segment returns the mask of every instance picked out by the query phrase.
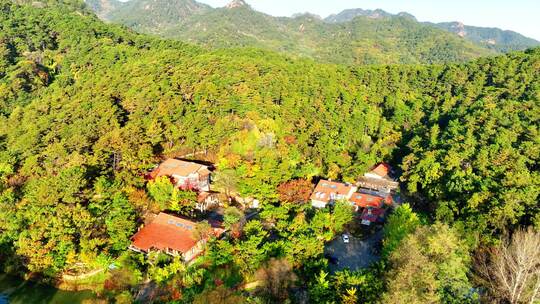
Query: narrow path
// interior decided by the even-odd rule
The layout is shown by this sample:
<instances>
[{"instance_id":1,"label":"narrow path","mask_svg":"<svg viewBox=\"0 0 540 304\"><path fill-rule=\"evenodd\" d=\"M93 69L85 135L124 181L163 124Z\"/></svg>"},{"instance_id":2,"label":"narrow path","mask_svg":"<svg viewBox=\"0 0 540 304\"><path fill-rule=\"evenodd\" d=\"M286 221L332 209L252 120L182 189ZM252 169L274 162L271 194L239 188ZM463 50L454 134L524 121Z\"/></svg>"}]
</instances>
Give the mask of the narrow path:
<instances>
[{"instance_id":1,"label":"narrow path","mask_svg":"<svg viewBox=\"0 0 540 304\"><path fill-rule=\"evenodd\" d=\"M251 290L256 288L262 285L263 283L264 282L257 280L259 281L255 281L248 283L247 283L239 287L239 289L246 290Z\"/></svg>"},{"instance_id":2,"label":"narrow path","mask_svg":"<svg viewBox=\"0 0 540 304\"><path fill-rule=\"evenodd\" d=\"M198 151L186 154L185 154L177 157L182 158L187 158L202 154L206 154L207 152L207 150L200 150L202 151Z\"/></svg>"},{"instance_id":3,"label":"narrow path","mask_svg":"<svg viewBox=\"0 0 540 304\"><path fill-rule=\"evenodd\" d=\"M78 275L72 275L64 274L62 275L62 279L65 281L73 281L85 279L93 276L105 270L105 268L99 268L101 269L96 269L90 272Z\"/></svg>"}]
</instances>

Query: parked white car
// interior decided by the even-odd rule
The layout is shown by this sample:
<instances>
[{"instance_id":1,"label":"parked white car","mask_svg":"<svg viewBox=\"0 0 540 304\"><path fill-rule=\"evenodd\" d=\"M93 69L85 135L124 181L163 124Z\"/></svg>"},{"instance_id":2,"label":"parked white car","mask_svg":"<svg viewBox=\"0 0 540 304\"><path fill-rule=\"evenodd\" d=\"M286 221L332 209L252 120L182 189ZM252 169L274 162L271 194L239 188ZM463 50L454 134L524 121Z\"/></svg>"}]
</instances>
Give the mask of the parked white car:
<instances>
[{"instance_id":1,"label":"parked white car","mask_svg":"<svg viewBox=\"0 0 540 304\"><path fill-rule=\"evenodd\" d=\"M348 235L347 234L343 234L342 237L343 242L345 243L349 243L350 240Z\"/></svg>"}]
</instances>

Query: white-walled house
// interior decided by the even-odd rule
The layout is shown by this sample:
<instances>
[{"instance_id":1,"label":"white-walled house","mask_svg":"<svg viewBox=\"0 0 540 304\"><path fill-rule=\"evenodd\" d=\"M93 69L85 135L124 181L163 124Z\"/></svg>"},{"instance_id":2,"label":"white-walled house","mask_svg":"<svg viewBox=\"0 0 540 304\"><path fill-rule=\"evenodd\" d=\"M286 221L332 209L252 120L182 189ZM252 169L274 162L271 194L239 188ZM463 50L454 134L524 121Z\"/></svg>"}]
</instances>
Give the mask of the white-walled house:
<instances>
[{"instance_id":1,"label":"white-walled house","mask_svg":"<svg viewBox=\"0 0 540 304\"><path fill-rule=\"evenodd\" d=\"M327 206L327 204L342 200L348 201L348 200L357 189L355 186L338 182L331 181L327 180L320 180L313 192L311 198L312 206L318 208L323 208Z\"/></svg>"},{"instance_id":2,"label":"white-walled house","mask_svg":"<svg viewBox=\"0 0 540 304\"><path fill-rule=\"evenodd\" d=\"M372 168L371 170L358 179L358 186L363 188L375 190L375 191L388 194L397 189L399 186L398 182L394 181L389 175L392 170L390 166L385 163L381 163Z\"/></svg>"},{"instance_id":3,"label":"white-walled house","mask_svg":"<svg viewBox=\"0 0 540 304\"><path fill-rule=\"evenodd\" d=\"M200 191L210 191L210 167L194 162L185 161L171 158L166 160L150 173L150 178L154 179L162 176L166 176L173 179L176 186L180 188L197 190Z\"/></svg>"},{"instance_id":4,"label":"white-walled house","mask_svg":"<svg viewBox=\"0 0 540 304\"><path fill-rule=\"evenodd\" d=\"M389 176L391 169L390 165L389 165L385 163L380 163L374 167L368 172L363 175L368 178L383 179L390 179Z\"/></svg>"}]
</instances>

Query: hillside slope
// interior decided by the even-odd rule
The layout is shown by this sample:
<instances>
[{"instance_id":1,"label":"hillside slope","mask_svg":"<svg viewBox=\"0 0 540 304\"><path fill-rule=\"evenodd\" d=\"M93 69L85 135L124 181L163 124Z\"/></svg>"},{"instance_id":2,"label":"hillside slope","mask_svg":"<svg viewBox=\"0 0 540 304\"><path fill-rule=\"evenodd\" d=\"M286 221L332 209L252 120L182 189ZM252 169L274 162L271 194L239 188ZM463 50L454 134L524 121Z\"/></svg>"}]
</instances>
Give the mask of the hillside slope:
<instances>
[{"instance_id":1,"label":"hillside slope","mask_svg":"<svg viewBox=\"0 0 540 304\"><path fill-rule=\"evenodd\" d=\"M159 34L165 30L182 22L194 15L206 12L212 9L210 6L191 0L137 0L127 2L108 13L105 19L126 25L140 32Z\"/></svg>"},{"instance_id":2,"label":"hillside slope","mask_svg":"<svg viewBox=\"0 0 540 304\"><path fill-rule=\"evenodd\" d=\"M464 25L459 22L450 22L446 23L437 23L432 25L437 27L457 34L460 36L475 42L488 48L496 50L500 52L507 52L517 50L522 50L533 47L536 47L540 45L539 41L524 36L516 32L510 31L505 31L498 28L493 28L479 27Z\"/></svg>"},{"instance_id":3,"label":"hillside slope","mask_svg":"<svg viewBox=\"0 0 540 304\"><path fill-rule=\"evenodd\" d=\"M528 48L535 47L540 45L540 41L535 40L524 36L518 33L511 31L505 31L498 28L493 28L469 26L459 22L445 22L441 23L423 22L424 24L438 28L456 34L461 37L471 41L479 46L504 53L519 50L524 50ZM332 23L342 23L349 22L358 17L366 17L374 19L383 18L407 17L416 21L415 17L405 12L402 12L395 15L379 9L375 10L352 9L348 9L336 14L328 16L325 21Z\"/></svg>"},{"instance_id":4,"label":"hillside slope","mask_svg":"<svg viewBox=\"0 0 540 304\"><path fill-rule=\"evenodd\" d=\"M299 15L292 18L270 16L256 11L243 1L237 0L225 7L214 9L190 0L159 1L133 0L107 16L108 21L124 24L140 32L154 34L199 44L210 48L239 47L254 47L276 51L295 57L301 56L315 59L322 62L346 64L401 63L437 63L463 61L496 53L489 49L472 43L453 34L419 23L411 16L403 14L396 18L382 11L374 11L372 15L363 16L346 23L330 23L311 15Z\"/></svg>"},{"instance_id":5,"label":"hillside slope","mask_svg":"<svg viewBox=\"0 0 540 304\"><path fill-rule=\"evenodd\" d=\"M105 20L109 18L109 14L119 9L119 8L125 3L117 0L87 0L85 1L89 8L93 10L99 18Z\"/></svg>"}]
</instances>

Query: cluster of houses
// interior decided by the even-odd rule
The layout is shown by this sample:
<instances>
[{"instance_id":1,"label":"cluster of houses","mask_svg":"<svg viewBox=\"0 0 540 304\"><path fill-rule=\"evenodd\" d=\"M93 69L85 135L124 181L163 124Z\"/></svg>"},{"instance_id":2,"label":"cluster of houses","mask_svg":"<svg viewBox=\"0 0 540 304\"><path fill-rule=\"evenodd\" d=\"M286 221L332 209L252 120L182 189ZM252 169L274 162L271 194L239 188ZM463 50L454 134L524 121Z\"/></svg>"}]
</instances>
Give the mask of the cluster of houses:
<instances>
[{"instance_id":1,"label":"cluster of houses","mask_svg":"<svg viewBox=\"0 0 540 304\"><path fill-rule=\"evenodd\" d=\"M359 179L355 185L328 180L320 180L312 193L311 198L312 205L317 208L324 208L338 201L345 201L356 207L356 211L361 211L361 223L367 225L383 221L386 208L393 203L392 192L398 188L398 183L390 178L391 170L389 165L383 163L376 166L369 172ZM158 251L174 256L179 256L186 262L190 262L201 253L207 240L203 238L197 239L193 232L198 223L188 219L175 216L164 213L160 213L147 221L131 239L130 249L137 252L148 253ZM178 188L195 191L199 194L196 208L202 212L219 205L218 193L211 191L211 167L196 162L174 159L170 158L164 161L147 175L148 179L155 179L161 177L167 177ZM211 227L211 235L218 237L225 233L220 223L210 221Z\"/></svg>"},{"instance_id":2,"label":"cluster of houses","mask_svg":"<svg viewBox=\"0 0 540 304\"><path fill-rule=\"evenodd\" d=\"M147 220L148 224L140 227L138 232L131 238L132 242L129 248L134 251L143 253L158 252L162 252L174 256L179 256L186 262L190 262L203 251L206 239L197 239L193 232L198 223L189 219L170 215L165 213L161 213ZM219 205L219 199L216 192L210 191L211 173L211 167L197 162L187 161L170 158L164 161L147 175L147 179L153 180L162 177L167 177L178 188L197 192L197 200L196 207L199 211L204 212L215 206ZM218 238L224 231L220 223L209 221L211 225L211 233Z\"/></svg>"},{"instance_id":3,"label":"cluster of houses","mask_svg":"<svg viewBox=\"0 0 540 304\"><path fill-rule=\"evenodd\" d=\"M376 166L359 178L356 184L345 183L328 180L320 180L314 190L311 196L311 202L313 207L320 208L324 208L338 201L348 202L355 207L357 211L361 211L361 223L365 225L369 225L383 221L387 207L393 204L392 194L400 185L390 177L392 169L387 163L381 163Z\"/></svg>"}]
</instances>

